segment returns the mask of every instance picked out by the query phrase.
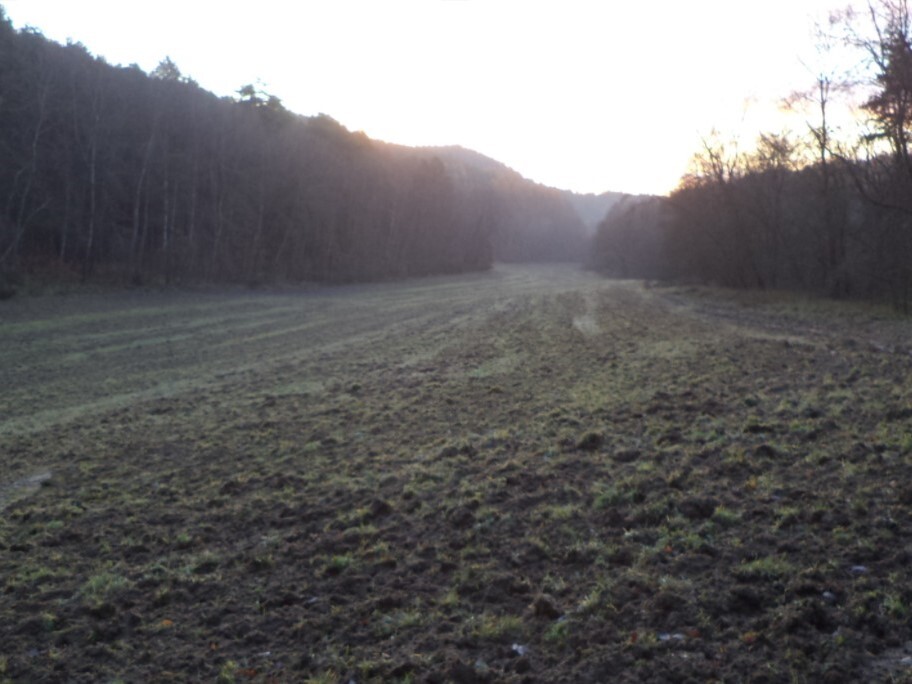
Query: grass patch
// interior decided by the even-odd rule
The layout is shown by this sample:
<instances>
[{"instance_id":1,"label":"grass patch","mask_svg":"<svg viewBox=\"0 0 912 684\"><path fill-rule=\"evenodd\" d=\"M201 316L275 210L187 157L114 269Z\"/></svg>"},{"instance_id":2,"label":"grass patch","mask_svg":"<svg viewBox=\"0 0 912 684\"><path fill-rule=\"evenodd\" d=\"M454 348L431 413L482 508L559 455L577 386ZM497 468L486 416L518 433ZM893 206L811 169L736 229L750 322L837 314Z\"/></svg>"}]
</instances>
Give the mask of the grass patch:
<instances>
[{"instance_id":1,"label":"grass patch","mask_svg":"<svg viewBox=\"0 0 912 684\"><path fill-rule=\"evenodd\" d=\"M738 579L750 581L755 580L760 580L781 579L793 573L795 569L793 565L787 560L781 557L775 556L768 556L745 562L733 569L733 573Z\"/></svg>"},{"instance_id":2,"label":"grass patch","mask_svg":"<svg viewBox=\"0 0 912 684\"><path fill-rule=\"evenodd\" d=\"M475 619L472 631L473 636L482 640L503 641L520 638L524 630L524 620L518 616L485 614Z\"/></svg>"}]
</instances>

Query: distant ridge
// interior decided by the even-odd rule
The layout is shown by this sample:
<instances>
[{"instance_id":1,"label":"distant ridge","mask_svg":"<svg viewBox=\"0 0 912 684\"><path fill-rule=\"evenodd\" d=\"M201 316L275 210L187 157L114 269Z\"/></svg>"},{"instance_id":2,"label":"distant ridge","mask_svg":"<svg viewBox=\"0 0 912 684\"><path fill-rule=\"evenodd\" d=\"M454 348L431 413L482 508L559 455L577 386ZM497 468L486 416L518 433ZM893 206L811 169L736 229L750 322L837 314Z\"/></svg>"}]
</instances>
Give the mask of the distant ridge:
<instances>
[{"instance_id":1,"label":"distant ridge","mask_svg":"<svg viewBox=\"0 0 912 684\"><path fill-rule=\"evenodd\" d=\"M609 191L599 194L581 194L570 191L565 191L571 204L588 230L590 234L594 234L598 226L618 203L633 196L623 193Z\"/></svg>"},{"instance_id":2,"label":"distant ridge","mask_svg":"<svg viewBox=\"0 0 912 684\"><path fill-rule=\"evenodd\" d=\"M512 174L518 177L523 178L520 174L505 164L481 153L459 145L451 145L449 146L428 146L416 148L437 156L450 165L461 166L493 175L502 174Z\"/></svg>"},{"instance_id":3,"label":"distant ridge","mask_svg":"<svg viewBox=\"0 0 912 684\"><path fill-rule=\"evenodd\" d=\"M454 145L450 146L415 148L421 152L437 158L442 162L448 174L455 182L468 188L484 188L489 197L493 227L492 240L495 260L513 262L540 261L581 261L585 259L594 227L588 228L573 201L573 193L547 186L526 178L505 164L465 147Z\"/></svg>"},{"instance_id":4,"label":"distant ridge","mask_svg":"<svg viewBox=\"0 0 912 684\"><path fill-rule=\"evenodd\" d=\"M447 163L452 172L455 165L474 169L490 176L501 174L510 174L529 183L561 192L575 211L590 235L595 233L596 228L618 202L633 196L626 193L607 191L599 194L591 193L578 193L541 184L526 178L512 168L501 162L476 151L457 145L450 146L431 146L416 148L435 154Z\"/></svg>"}]
</instances>

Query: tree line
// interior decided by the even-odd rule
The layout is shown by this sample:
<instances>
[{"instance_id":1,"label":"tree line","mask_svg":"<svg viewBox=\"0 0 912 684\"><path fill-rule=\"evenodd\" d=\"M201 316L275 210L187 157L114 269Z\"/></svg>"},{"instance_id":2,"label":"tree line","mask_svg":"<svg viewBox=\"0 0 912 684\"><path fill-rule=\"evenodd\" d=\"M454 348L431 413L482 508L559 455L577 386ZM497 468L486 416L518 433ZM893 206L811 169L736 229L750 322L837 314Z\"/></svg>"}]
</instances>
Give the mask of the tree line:
<instances>
[{"instance_id":1,"label":"tree line","mask_svg":"<svg viewBox=\"0 0 912 684\"><path fill-rule=\"evenodd\" d=\"M585 230L563 196L524 179L508 169L483 170L440 149L416 149L382 143L349 131L325 114L310 118L289 112L279 98L246 85L229 99L208 93L167 58L149 75L136 66L112 66L77 43L59 45L31 29L16 31L0 6L0 288L9 292L23 274L34 273L85 280L102 279L118 282L262 282L312 280L333 282L381 279L488 269L494 259L541 259L579 257L585 243Z\"/></svg>"},{"instance_id":2,"label":"tree line","mask_svg":"<svg viewBox=\"0 0 912 684\"><path fill-rule=\"evenodd\" d=\"M903 310L912 306L912 27L907 0L878 0L863 17L842 14L831 25L839 28L842 43L860 50L862 70L868 74L861 109L867 120L863 132L854 140L840 140L834 134L829 118L834 90L847 85L822 74L809 94L817 114L804 135L763 133L749 153L740 152L733 143L710 136L695 156L693 168L667 198L639 198L618 204L599 226L590 260L594 266L617 276L710 283L739 288L778 288L822 293L831 296L887 299Z\"/></svg>"}]
</instances>

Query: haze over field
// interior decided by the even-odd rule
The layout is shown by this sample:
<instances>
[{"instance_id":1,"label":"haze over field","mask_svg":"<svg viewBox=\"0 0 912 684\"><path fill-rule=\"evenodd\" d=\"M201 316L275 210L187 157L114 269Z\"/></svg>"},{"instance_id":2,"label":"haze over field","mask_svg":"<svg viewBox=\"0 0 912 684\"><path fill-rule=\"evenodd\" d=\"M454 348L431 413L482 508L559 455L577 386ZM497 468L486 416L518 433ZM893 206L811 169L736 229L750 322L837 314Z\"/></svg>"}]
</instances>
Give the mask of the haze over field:
<instances>
[{"instance_id":1,"label":"haze over field","mask_svg":"<svg viewBox=\"0 0 912 684\"><path fill-rule=\"evenodd\" d=\"M643 9L591 2L434 1L253 3L0 0L0 401L0 681L503 682L909 682L912 658L912 389L912 268L912 0L872 0L868 13L834 15L830 28L860 80L797 56L819 44L808 36L819 3L652 2ZM797 87L806 89L788 132L775 104ZM857 103L858 125L842 127L849 97Z\"/></svg>"},{"instance_id":2,"label":"haze over field","mask_svg":"<svg viewBox=\"0 0 912 684\"><path fill-rule=\"evenodd\" d=\"M279 96L292 111L309 115L325 112L352 130L363 129L370 137L410 145L463 145L500 160L531 179L551 186L585 192L668 193L677 183L702 137L715 127L752 141L760 130L804 129L804 118L785 119L778 108L782 96L815 82L814 24L834 6L833 0L772 0L762 3L734 3L724 0L662 1L646 3L482 1L289 2L270 0L254 3L164 0L155 4L102 0L6 0L5 7L16 28L32 24L54 41L77 40L115 64L136 63L148 73L167 55L203 87L222 95L232 94L243 84L261 81L265 90Z\"/></svg>"}]
</instances>

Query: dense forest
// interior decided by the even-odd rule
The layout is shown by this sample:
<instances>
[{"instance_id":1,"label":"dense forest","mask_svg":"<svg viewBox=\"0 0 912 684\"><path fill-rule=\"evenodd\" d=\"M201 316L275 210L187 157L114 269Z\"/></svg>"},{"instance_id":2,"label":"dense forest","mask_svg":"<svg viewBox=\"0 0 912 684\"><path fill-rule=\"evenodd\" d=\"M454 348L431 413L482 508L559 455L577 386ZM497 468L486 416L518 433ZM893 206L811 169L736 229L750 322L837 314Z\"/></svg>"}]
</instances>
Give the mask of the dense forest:
<instances>
[{"instance_id":1,"label":"dense forest","mask_svg":"<svg viewBox=\"0 0 912 684\"><path fill-rule=\"evenodd\" d=\"M788 132L761 135L750 152L739 152L736 145L714 136L705 140L692 168L669 198L631 198L616 205L599 227L590 259L596 267L616 276L712 283L739 288L774 288L813 292L832 296L884 299L907 311L912 303L912 73L912 25L907 0L880 0L863 16L840 15L830 23L841 45L858 50L860 64L855 71L869 77L849 85L825 73L807 95L817 113L803 136ZM860 98L864 127L856 140L839 139L828 119L834 94L852 85Z\"/></svg>"},{"instance_id":2,"label":"dense forest","mask_svg":"<svg viewBox=\"0 0 912 684\"><path fill-rule=\"evenodd\" d=\"M288 111L279 98L244 85L233 98L219 98L203 89L167 58L149 75L137 67L112 66L79 44L58 45L31 29L16 31L0 6L0 288L11 294L24 273L44 277L123 282L260 282L313 280L335 282L487 269L494 260L581 259L589 233L564 193L537 185L504 166L460 148L416 149L379 142L349 131L328 116L304 117Z\"/></svg>"}]
</instances>

